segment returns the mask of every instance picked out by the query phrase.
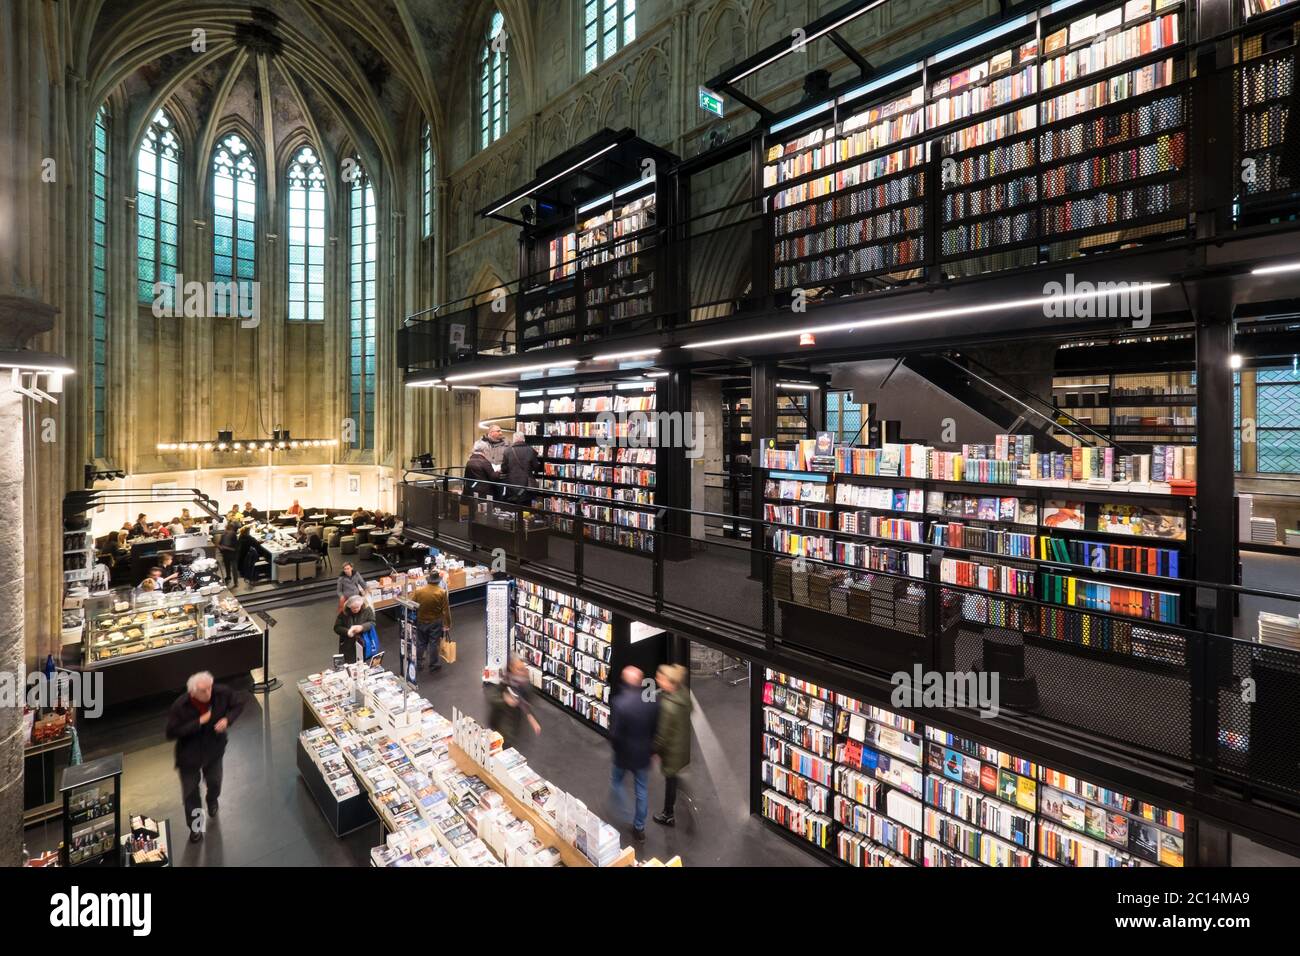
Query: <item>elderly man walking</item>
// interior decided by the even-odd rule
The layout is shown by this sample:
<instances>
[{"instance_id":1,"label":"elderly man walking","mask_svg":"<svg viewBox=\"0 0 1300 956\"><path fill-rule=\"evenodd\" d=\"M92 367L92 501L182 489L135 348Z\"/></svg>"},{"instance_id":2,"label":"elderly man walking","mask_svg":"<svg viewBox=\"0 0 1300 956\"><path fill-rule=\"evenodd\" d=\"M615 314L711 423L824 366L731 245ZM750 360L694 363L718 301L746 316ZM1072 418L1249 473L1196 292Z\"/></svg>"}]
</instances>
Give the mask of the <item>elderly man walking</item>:
<instances>
[{"instance_id":1,"label":"elderly man walking","mask_svg":"<svg viewBox=\"0 0 1300 956\"><path fill-rule=\"evenodd\" d=\"M197 843L203 839L206 823L201 810L200 781L206 784L207 816L209 820L217 816L223 773L222 763L230 727L242 711L244 704L242 697L224 685L216 684L211 673L205 671L193 674L187 681L187 689L170 707L166 727L166 738L175 741L175 765L180 776L186 825L190 831L190 842Z\"/></svg>"},{"instance_id":2,"label":"elderly man walking","mask_svg":"<svg viewBox=\"0 0 1300 956\"><path fill-rule=\"evenodd\" d=\"M639 842L645 839L645 827L648 811L648 777L657 722L657 706L652 689L646 686L640 668L628 666L621 672L622 686L612 698L609 732L613 753L613 764L611 774L611 795L621 811L625 812L623 782L627 773L631 772L634 780L635 808L632 822L634 838Z\"/></svg>"}]
</instances>

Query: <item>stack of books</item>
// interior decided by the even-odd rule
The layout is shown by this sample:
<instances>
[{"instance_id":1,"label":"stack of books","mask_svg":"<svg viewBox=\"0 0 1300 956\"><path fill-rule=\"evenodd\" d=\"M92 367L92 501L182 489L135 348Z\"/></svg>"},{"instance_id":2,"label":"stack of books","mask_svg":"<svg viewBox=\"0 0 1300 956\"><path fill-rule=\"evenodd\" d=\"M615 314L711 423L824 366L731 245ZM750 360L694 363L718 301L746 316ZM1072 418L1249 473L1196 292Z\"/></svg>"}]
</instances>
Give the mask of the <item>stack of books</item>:
<instances>
[{"instance_id":1,"label":"stack of books","mask_svg":"<svg viewBox=\"0 0 1300 956\"><path fill-rule=\"evenodd\" d=\"M1274 545L1277 541L1277 523L1275 519L1270 517L1250 517L1250 539L1253 543Z\"/></svg>"},{"instance_id":2,"label":"stack of books","mask_svg":"<svg viewBox=\"0 0 1300 956\"><path fill-rule=\"evenodd\" d=\"M1258 618L1258 643L1300 651L1300 617L1261 611Z\"/></svg>"}]
</instances>

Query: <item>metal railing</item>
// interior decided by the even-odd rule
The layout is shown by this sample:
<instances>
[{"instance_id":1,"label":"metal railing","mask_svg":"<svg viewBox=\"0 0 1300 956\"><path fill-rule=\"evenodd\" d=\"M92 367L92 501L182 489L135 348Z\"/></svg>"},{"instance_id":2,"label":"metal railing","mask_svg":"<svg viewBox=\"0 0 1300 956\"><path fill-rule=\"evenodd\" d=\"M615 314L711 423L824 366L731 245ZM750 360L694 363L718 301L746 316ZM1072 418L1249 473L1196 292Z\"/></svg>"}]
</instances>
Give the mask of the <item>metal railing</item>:
<instances>
[{"instance_id":1,"label":"metal railing","mask_svg":"<svg viewBox=\"0 0 1300 956\"><path fill-rule=\"evenodd\" d=\"M925 671L968 671L979 668L987 639L1013 633L1023 640L1026 671L1037 681L1038 705L1025 712L1037 723L1081 740L1109 742L1128 753L1148 754L1300 807L1300 648L1258 642L1255 631L1259 611L1300 619L1300 594L1118 571L1101 571L1109 582L1184 594L1176 621L1164 622L1049 601L1042 593L1008 595L943 580L943 558L986 557L1032 570L1035 575L1090 572L1087 567L834 531L834 537L922 554L920 573L867 568L829 558L797 558L771 548L773 532L818 530L743 516L673 508L496 483L469 494L461 477L445 471L409 472L400 486L399 509L409 533L485 560L505 555L525 577L532 572L580 589L594 602L603 598L678 623L683 631L718 641L729 654L794 652L879 678L920 665ZM705 536L704 524L723 520L750 529L749 541ZM635 529L600 516L598 509L613 506L640 516L652 528ZM628 530L643 530L642 551L601 541ZM572 507L573 515L555 515L543 509L558 502ZM530 494L528 502L503 500L504 494Z\"/></svg>"}]
</instances>

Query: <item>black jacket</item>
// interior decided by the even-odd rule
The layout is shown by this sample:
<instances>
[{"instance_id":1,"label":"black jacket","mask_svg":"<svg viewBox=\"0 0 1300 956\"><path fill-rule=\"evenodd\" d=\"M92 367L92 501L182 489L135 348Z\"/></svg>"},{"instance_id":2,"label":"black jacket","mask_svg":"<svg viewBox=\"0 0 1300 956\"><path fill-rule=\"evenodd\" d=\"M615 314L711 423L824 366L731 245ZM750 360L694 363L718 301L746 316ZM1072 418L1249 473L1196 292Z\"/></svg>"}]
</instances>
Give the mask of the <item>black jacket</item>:
<instances>
[{"instance_id":1,"label":"black jacket","mask_svg":"<svg viewBox=\"0 0 1300 956\"><path fill-rule=\"evenodd\" d=\"M505 451L502 464L502 476L507 484L516 487L508 488L507 493L513 497L522 497L525 493L522 489L536 486L535 476L539 470L539 459L536 450L527 443L513 444Z\"/></svg>"},{"instance_id":2,"label":"black jacket","mask_svg":"<svg viewBox=\"0 0 1300 956\"><path fill-rule=\"evenodd\" d=\"M221 758L224 753L230 732L228 727L225 733L217 733L214 727L223 716L231 726L241 713L245 703L242 695L219 683L214 683L210 703L211 718L204 724L199 723L200 714L186 691L170 706L165 733L167 739L175 740L175 766L180 769L192 771L208 765Z\"/></svg>"},{"instance_id":3,"label":"black jacket","mask_svg":"<svg viewBox=\"0 0 1300 956\"><path fill-rule=\"evenodd\" d=\"M496 483L497 474L490 461L482 455L471 455L467 461L464 474L465 482L465 494L477 497L496 496L500 494L500 486Z\"/></svg>"},{"instance_id":4,"label":"black jacket","mask_svg":"<svg viewBox=\"0 0 1300 956\"><path fill-rule=\"evenodd\" d=\"M647 768L651 763L652 747L657 725L657 707L654 702L644 699L642 689L624 685L612 697L609 733L614 753L615 767L633 771Z\"/></svg>"},{"instance_id":5,"label":"black jacket","mask_svg":"<svg viewBox=\"0 0 1300 956\"><path fill-rule=\"evenodd\" d=\"M355 614L345 605L342 611L337 615L334 630L339 637L338 652L344 655L347 662L351 663L355 662L355 647L358 636L349 636L348 632L349 628L355 625L374 625L376 620L373 608L368 604L363 606L359 612Z\"/></svg>"}]
</instances>

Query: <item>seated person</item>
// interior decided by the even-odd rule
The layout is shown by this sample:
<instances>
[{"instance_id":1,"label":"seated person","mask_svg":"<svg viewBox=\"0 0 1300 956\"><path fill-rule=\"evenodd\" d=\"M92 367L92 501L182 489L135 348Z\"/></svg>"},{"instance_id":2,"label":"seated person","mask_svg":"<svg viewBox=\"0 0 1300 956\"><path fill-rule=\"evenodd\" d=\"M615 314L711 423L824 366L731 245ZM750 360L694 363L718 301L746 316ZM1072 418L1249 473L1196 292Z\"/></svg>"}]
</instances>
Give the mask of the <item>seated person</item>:
<instances>
[{"instance_id":1,"label":"seated person","mask_svg":"<svg viewBox=\"0 0 1300 956\"><path fill-rule=\"evenodd\" d=\"M139 595L148 595L152 594L160 597L164 589L163 576L163 569L156 566L150 569L147 576L142 580L137 590Z\"/></svg>"},{"instance_id":2,"label":"seated person","mask_svg":"<svg viewBox=\"0 0 1300 956\"><path fill-rule=\"evenodd\" d=\"M180 566L176 563L172 552L162 552L159 556L160 563L158 567L152 570L159 570L162 590L167 591L175 590L179 585Z\"/></svg>"},{"instance_id":3,"label":"seated person","mask_svg":"<svg viewBox=\"0 0 1300 956\"><path fill-rule=\"evenodd\" d=\"M179 537L185 533L186 526L180 516L175 516L168 528L169 533L172 538Z\"/></svg>"},{"instance_id":4,"label":"seated person","mask_svg":"<svg viewBox=\"0 0 1300 956\"><path fill-rule=\"evenodd\" d=\"M287 516L290 516L301 519L304 514L304 510L297 499L294 499L292 505L283 513Z\"/></svg>"},{"instance_id":5,"label":"seated person","mask_svg":"<svg viewBox=\"0 0 1300 956\"><path fill-rule=\"evenodd\" d=\"M149 523L145 513L140 513L137 517L135 524L128 527L130 538L149 536Z\"/></svg>"}]
</instances>

